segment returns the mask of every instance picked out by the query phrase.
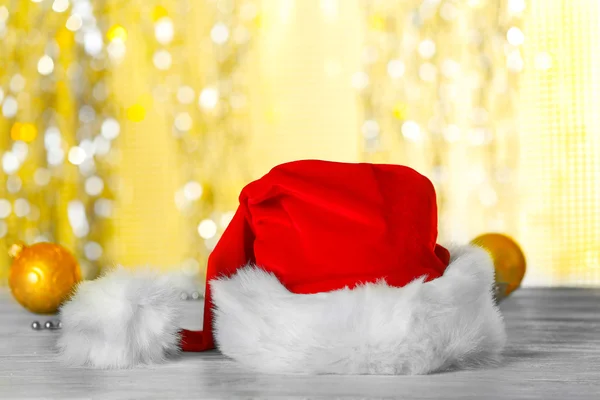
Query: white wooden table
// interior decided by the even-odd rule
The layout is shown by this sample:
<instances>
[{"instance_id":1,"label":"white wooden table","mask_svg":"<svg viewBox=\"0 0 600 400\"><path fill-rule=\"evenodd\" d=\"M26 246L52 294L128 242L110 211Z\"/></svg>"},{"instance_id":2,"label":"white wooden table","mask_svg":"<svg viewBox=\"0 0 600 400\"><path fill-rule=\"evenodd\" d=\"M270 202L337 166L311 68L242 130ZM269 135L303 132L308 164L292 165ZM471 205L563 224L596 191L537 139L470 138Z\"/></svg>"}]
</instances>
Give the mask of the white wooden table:
<instances>
[{"instance_id":1,"label":"white wooden table","mask_svg":"<svg viewBox=\"0 0 600 400\"><path fill-rule=\"evenodd\" d=\"M507 323L509 343L503 364L499 368L452 372L427 376L337 376L265 375L245 370L215 351L206 353L189 353L165 365L127 370L106 371L62 368L53 358L53 343L57 333L50 331L34 331L29 327L34 318L44 323L48 318L32 315L14 302L6 288L0 288L0 399L130 399L305 398L316 399L359 398L464 399L600 399L600 290L550 289L521 289L501 305ZM186 303L188 328L200 328L202 301Z\"/></svg>"}]
</instances>

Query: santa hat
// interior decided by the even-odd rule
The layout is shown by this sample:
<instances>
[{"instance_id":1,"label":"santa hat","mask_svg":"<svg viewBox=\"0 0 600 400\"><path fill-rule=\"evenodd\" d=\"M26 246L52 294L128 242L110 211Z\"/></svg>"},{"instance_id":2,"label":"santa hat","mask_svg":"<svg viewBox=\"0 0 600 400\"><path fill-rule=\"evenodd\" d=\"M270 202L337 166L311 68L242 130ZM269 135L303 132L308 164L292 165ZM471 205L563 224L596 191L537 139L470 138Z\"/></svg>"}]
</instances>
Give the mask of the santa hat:
<instances>
[{"instance_id":1,"label":"santa hat","mask_svg":"<svg viewBox=\"0 0 600 400\"><path fill-rule=\"evenodd\" d=\"M254 370L275 373L420 374L454 368L464 368L497 362L506 340L504 323L493 299L494 270L490 257L482 250L468 245L449 250L437 244L436 196L431 181L410 168L396 165L353 164L309 160L282 164L242 189L239 208L208 260L203 331L180 330L178 318L179 291L169 276L149 269L127 269L119 267L97 280L83 282L69 302L60 309L63 327L58 346L62 359L72 365L86 365L101 368L120 368L161 361L179 350L197 352L218 348L223 354Z\"/></svg>"}]
</instances>

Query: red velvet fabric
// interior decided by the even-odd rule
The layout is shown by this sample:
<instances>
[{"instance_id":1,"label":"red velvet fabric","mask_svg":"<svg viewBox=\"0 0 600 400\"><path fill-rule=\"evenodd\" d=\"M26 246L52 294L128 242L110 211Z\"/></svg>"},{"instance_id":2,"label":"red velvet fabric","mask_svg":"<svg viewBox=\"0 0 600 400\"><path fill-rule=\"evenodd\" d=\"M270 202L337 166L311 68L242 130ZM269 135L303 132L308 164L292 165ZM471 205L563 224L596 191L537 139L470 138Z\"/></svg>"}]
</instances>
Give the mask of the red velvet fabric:
<instances>
[{"instance_id":1,"label":"red velvet fabric","mask_svg":"<svg viewBox=\"0 0 600 400\"><path fill-rule=\"evenodd\" d=\"M331 291L383 279L390 285L400 287L421 276L428 280L440 277L449 263L449 252L437 244L437 208L434 188L428 179L410 168L397 165L340 163L314 160L303 160L277 166L262 178L247 185L241 192L239 209L208 260L207 282L219 276L230 276L243 266L252 263L274 274L290 292L306 294ZM182 351L201 351L214 348L212 329L212 297L207 283L203 332L182 331Z\"/></svg>"}]
</instances>

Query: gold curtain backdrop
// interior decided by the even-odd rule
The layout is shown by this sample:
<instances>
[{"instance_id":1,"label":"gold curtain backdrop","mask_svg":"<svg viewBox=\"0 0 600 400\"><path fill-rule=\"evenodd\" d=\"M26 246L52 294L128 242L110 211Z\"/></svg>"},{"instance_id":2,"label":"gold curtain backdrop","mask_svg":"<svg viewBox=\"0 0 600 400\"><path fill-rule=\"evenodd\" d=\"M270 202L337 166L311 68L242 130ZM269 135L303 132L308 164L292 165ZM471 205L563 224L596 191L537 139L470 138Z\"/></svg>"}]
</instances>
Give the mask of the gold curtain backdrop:
<instances>
[{"instance_id":1,"label":"gold curtain backdrop","mask_svg":"<svg viewBox=\"0 0 600 400\"><path fill-rule=\"evenodd\" d=\"M235 210L240 188L279 163L303 158L407 164L429 177L436 187L440 209L440 241L468 241L480 233L497 231L511 235L523 246L529 262L524 285L600 285L600 87L600 2L591 0L205 0L0 0L0 280L5 283L10 263L6 249L14 242L54 241L65 245L79 258L85 276L92 279L103 267L117 262L131 266L143 264L180 269L202 282L206 259Z\"/></svg>"}]
</instances>

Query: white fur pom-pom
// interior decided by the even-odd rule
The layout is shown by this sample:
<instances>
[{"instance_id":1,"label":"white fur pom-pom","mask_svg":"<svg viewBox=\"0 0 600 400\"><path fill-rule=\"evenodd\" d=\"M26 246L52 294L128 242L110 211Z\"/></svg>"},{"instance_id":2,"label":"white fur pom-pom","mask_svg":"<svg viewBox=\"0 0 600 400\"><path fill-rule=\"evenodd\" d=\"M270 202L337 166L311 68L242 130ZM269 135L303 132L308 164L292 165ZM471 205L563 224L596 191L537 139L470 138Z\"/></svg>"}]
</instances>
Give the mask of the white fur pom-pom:
<instances>
[{"instance_id":1,"label":"white fur pom-pom","mask_svg":"<svg viewBox=\"0 0 600 400\"><path fill-rule=\"evenodd\" d=\"M162 362L170 355L178 352L179 348L178 319L179 286L173 277L149 268L130 269L119 266L94 281L82 281L73 297L61 307L60 316L63 328L57 344L61 361L69 366L88 366L98 368L128 368L140 364L148 364Z\"/></svg>"}]
</instances>

